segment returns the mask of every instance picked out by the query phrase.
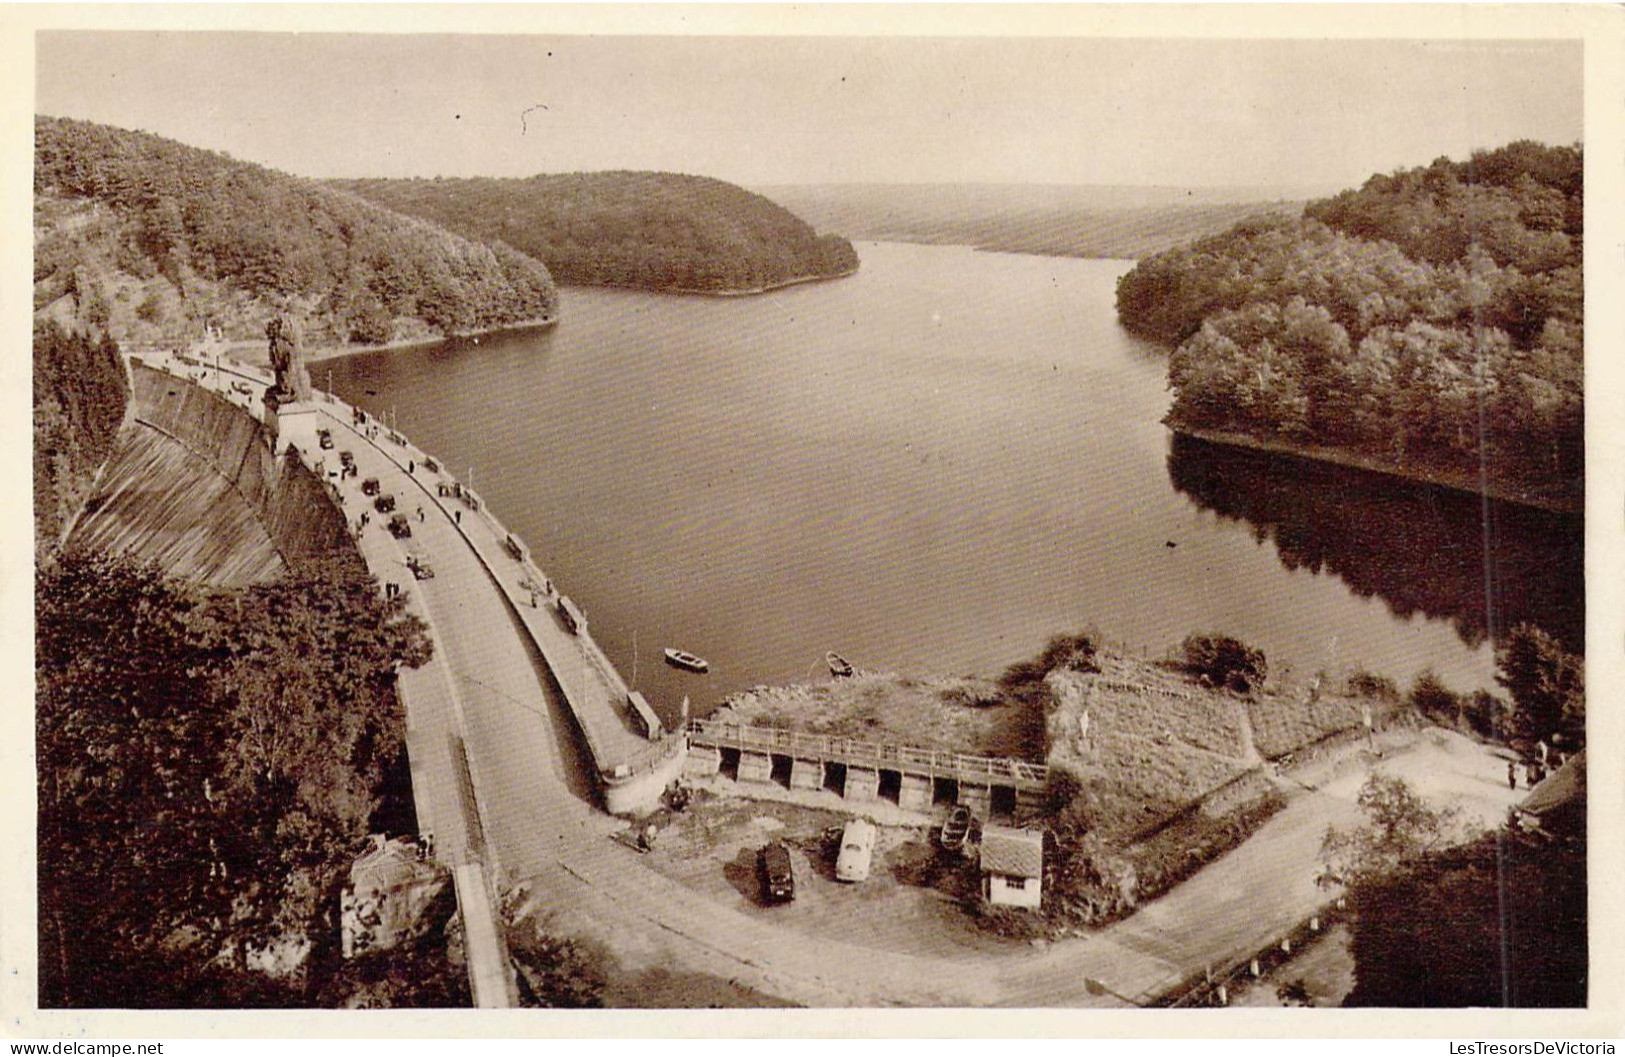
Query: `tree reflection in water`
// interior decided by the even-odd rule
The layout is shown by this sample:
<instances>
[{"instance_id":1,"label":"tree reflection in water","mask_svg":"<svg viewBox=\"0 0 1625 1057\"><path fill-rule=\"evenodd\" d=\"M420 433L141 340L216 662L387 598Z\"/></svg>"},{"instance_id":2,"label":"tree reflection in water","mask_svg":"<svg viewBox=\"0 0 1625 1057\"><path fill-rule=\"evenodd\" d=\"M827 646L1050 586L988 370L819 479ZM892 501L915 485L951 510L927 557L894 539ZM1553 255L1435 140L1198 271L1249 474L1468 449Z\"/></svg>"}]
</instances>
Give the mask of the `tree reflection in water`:
<instances>
[{"instance_id":1,"label":"tree reflection in water","mask_svg":"<svg viewBox=\"0 0 1625 1057\"><path fill-rule=\"evenodd\" d=\"M1584 649L1584 519L1482 498L1469 494L1290 456L1218 445L1175 433L1167 464L1174 489L1223 518L1248 522L1257 541L1272 541L1285 567L1335 575L1361 597L1379 596L1395 615L1446 619L1472 648L1526 620L1542 628L1579 653Z\"/></svg>"}]
</instances>

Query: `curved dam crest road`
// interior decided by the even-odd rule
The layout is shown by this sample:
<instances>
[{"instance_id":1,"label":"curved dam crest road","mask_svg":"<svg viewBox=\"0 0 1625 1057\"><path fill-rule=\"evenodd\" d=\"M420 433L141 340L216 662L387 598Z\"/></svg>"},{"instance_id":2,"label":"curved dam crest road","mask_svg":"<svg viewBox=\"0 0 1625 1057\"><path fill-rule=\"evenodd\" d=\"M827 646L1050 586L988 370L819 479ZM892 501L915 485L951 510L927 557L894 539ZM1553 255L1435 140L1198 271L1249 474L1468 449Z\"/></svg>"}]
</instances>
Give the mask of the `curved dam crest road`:
<instances>
[{"instance_id":1,"label":"curved dam crest road","mask_svg":"<svg viewBox=\"0 0 1625 1057\"><path fill-rule=\"evenodd\" d=\"M1130 918L1084 938L961 957L905 954L795 931L740 906L727 905L645 867L636 853L609 839L625 824L597 809L571 711L517 608L522 593L499 580L477 550L501 545L491 525L465 510L460 523L420 472L409 475L387 440L372 441L351 426L349 406L334 402L305 417L333 430L338 450L352 450L361 472L339 485L351 523L372 501L360 495L359 481L375 475L409 518L413 536L400 541L390 536L376 513L360 539L363 555L380 581L399 583L430 624L437 649L437 674L403 673L410 739L461 733L475 810L473 817L429 819L441 856L484 863L513 895L521 920L603 940L625 969L677 969L719 977L777 997L812 1006L1119 1006L1121 994L1142 1002L1209 964L1246 956L1314 912L1327 898L1314 884L1315 854L1325 826L1357 817L1353 801L1365 771L1351 772L1298 797L1241 847ZM1440 737L1383 764L1417 775L1449 774L1451 795L1469 797L1478 814L1493 819L1507 802L1502 765L1479 747ZM310 424L306 438L287 435L310 463L323 457ZM405 564L413 553L432 563L436 576L416 582ZM415 759L413 780L460 781L457 775L421 776ZM1090 994L1091 978L1117 994Z\"/></svg>"}]
</instances>

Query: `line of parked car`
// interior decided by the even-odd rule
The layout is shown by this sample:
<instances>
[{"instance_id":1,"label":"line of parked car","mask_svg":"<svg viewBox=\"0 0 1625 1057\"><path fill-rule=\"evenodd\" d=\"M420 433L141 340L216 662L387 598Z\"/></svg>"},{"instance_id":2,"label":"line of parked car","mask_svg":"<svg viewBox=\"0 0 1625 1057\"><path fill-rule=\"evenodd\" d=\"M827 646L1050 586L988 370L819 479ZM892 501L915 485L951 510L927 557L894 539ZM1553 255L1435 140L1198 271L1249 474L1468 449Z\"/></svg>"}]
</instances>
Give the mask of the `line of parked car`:
<instances>
[{"instance_id":1,"label":"line of parked car","mask_svg":"<svg viewBox=\"0 0 1625 1057\"><path fill-rule=\"evenodd\" d=\"M848 883L859 883L869 878L878 831L874 822L859 818L848 821L842 830L837 854L835 872L837 880ZM782 840L773 840L759 852L758 864L764 899L771 903L785 903L795 899L795 885L793 865L788 846ZM960 805L954 809L939 831L938 841L945 850L958 851L964 847L976 822L970 807Z\"/></svg>"}]
</instances>

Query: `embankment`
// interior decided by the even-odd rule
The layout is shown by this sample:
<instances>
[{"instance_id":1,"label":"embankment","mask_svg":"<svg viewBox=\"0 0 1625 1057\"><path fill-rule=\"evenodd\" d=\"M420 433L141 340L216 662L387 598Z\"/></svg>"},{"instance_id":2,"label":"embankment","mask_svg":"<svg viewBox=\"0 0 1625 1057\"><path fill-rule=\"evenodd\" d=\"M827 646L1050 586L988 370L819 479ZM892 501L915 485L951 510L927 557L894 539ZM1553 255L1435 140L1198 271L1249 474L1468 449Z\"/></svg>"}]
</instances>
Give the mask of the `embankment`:
<instances>
[{"instance_id":1,"label":"embankment","mask_svg":"<svg viewBox=\"0 0 1625 1057\"><path fill-rule=\"evenodd\" d=\"M341 515L327 499L322 482L296 459L277 460L267 445L253 409L136 362L131 365L131 410L84 512L72 532L67 545L121 552L156 562L172 575L221 586L239 586L273 579L288 568L313 559L356 555Z\"/></svg>"}]
</instances>

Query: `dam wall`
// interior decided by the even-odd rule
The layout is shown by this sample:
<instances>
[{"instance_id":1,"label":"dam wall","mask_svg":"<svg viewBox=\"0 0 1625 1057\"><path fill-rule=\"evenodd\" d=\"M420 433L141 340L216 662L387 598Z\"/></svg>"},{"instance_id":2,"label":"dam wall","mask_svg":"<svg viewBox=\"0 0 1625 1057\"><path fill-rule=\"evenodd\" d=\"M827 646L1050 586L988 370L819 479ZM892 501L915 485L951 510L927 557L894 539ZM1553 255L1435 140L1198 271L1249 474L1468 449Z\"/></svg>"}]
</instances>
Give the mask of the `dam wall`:
<instances>
[{"instance_id":1,"label":"dam wall","mask_svg":"<svg viewBox=\"0 0 1625 1057\"><path fill-rule=\"evenodd\" d=\"M106 465L69 539L68 546L103 549L157 562L166 572L199 582L234 587L267 581L312 559L347 556L359 562L341 512L333 505L325 483L296 457L276 458L260 421L263 411L249 394L213 392L132 358L130 410Z\"/></svg>"}]
</instances>

